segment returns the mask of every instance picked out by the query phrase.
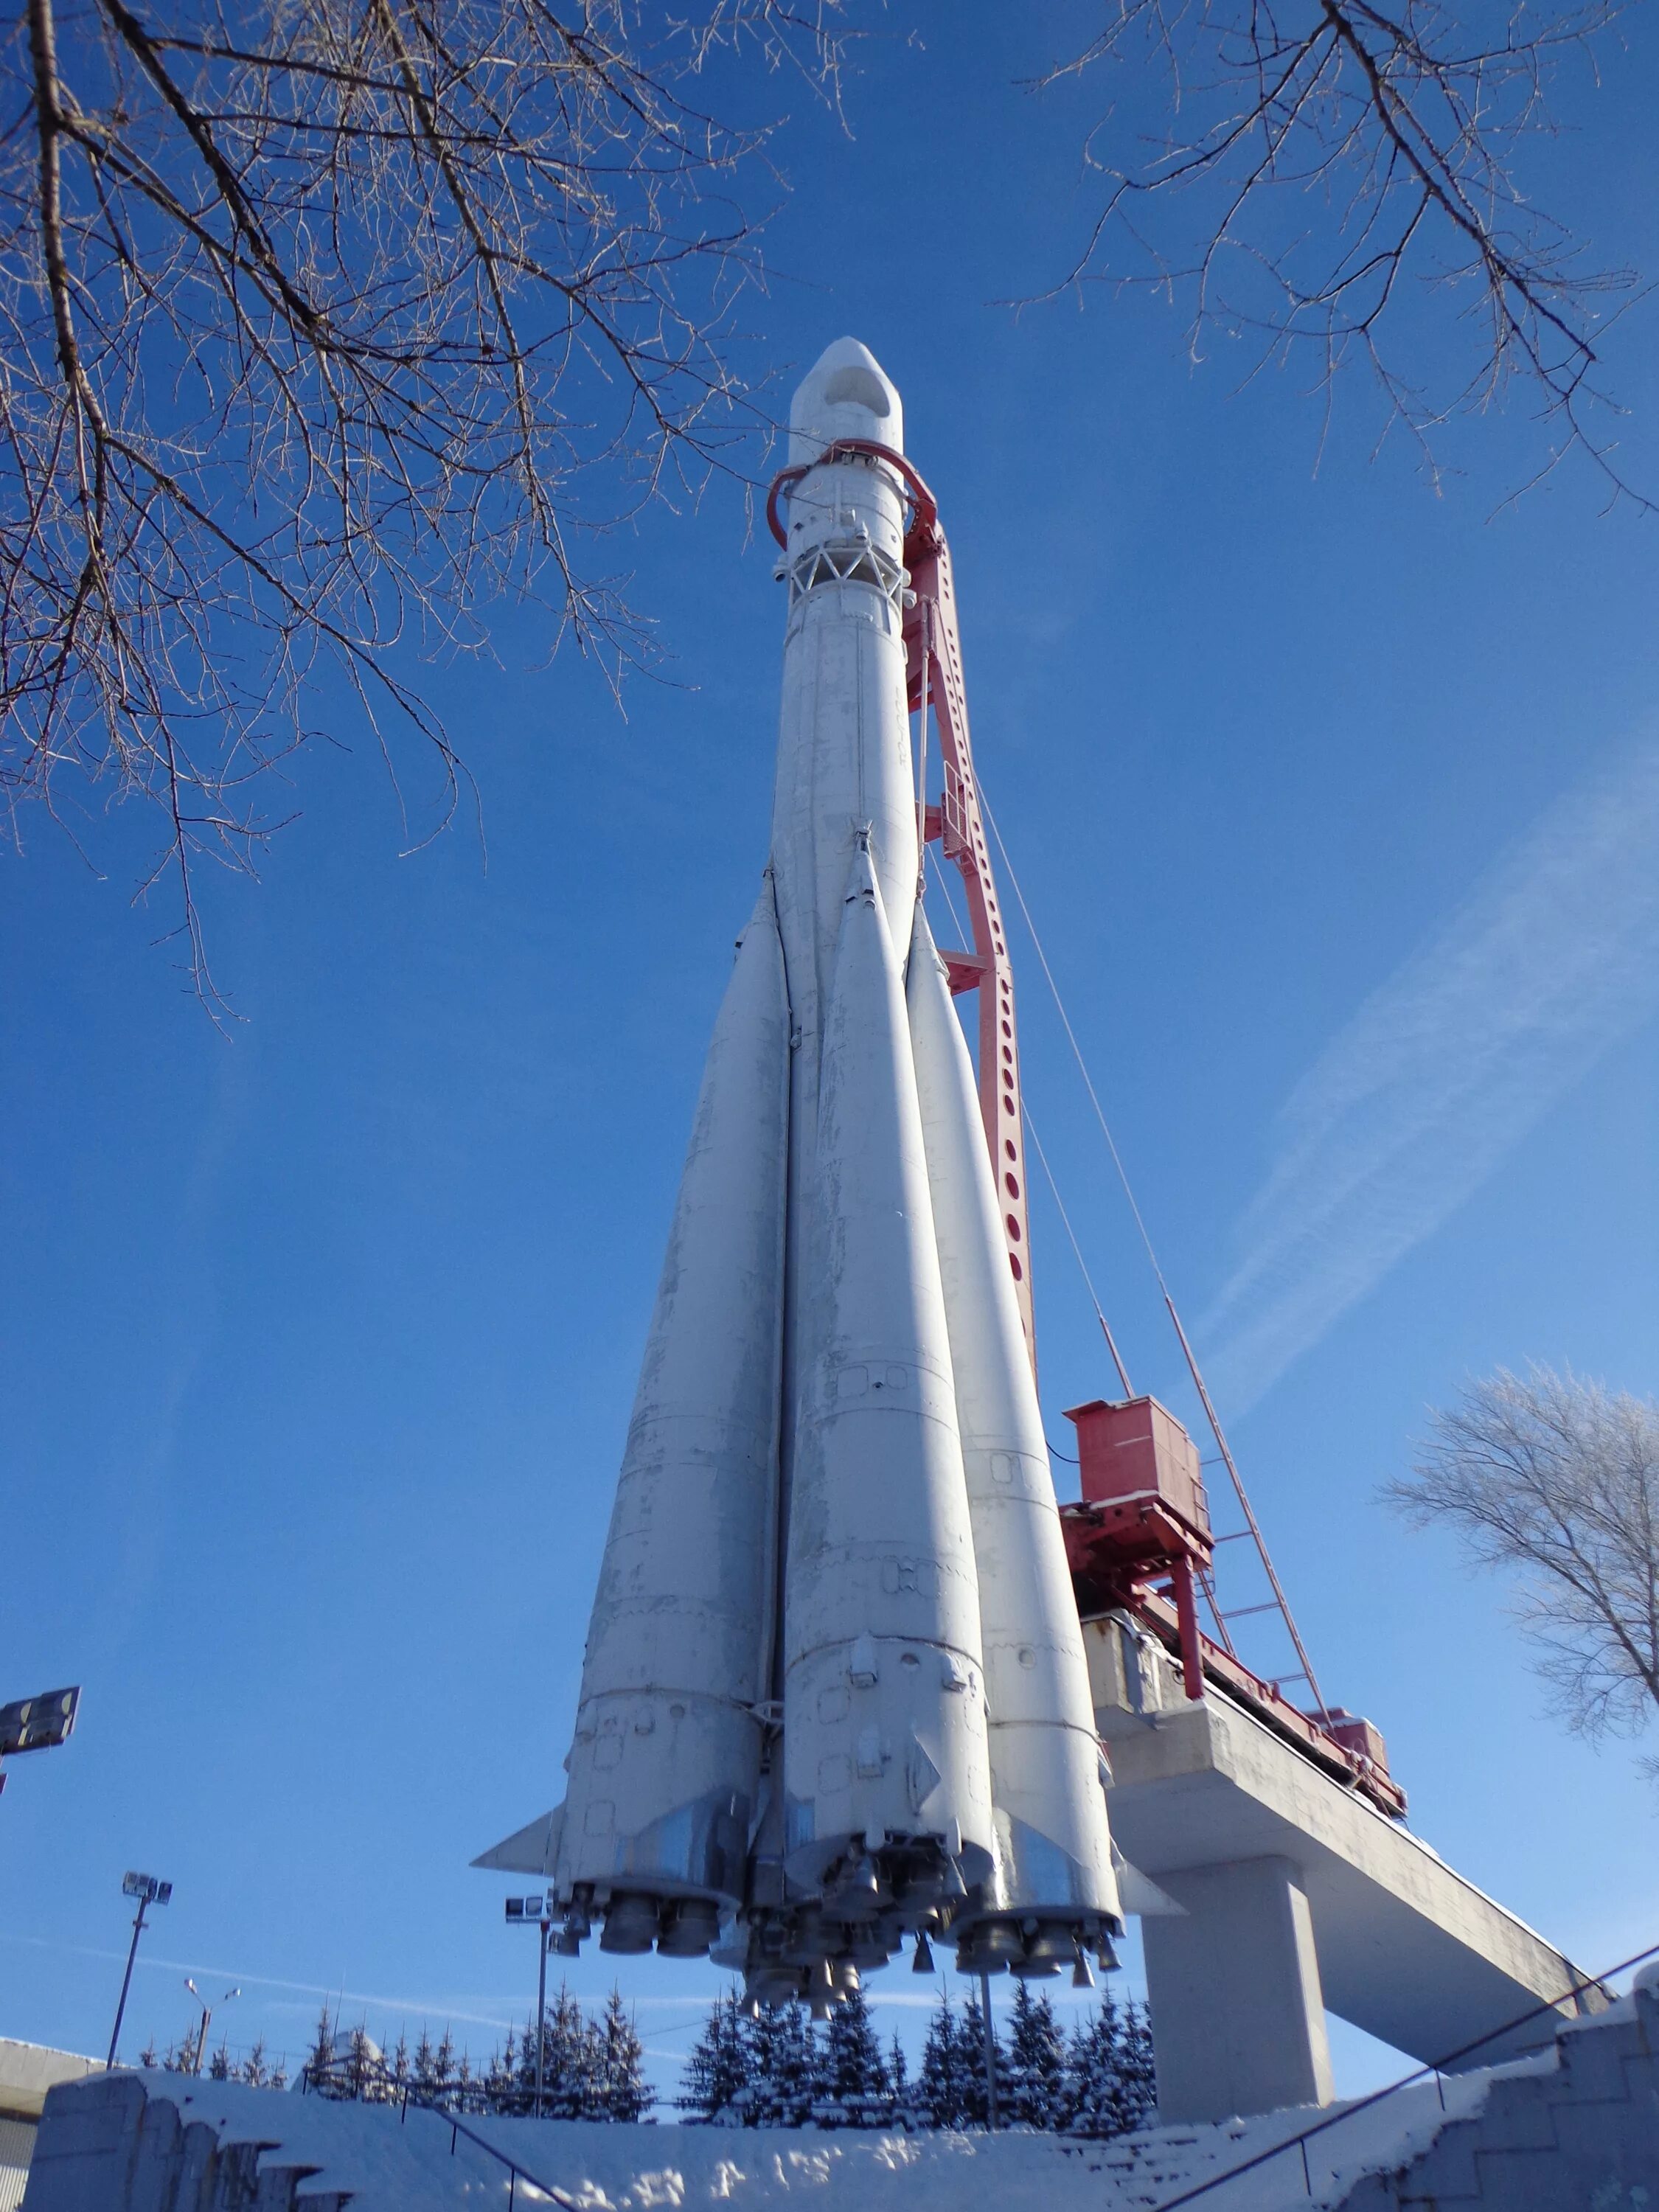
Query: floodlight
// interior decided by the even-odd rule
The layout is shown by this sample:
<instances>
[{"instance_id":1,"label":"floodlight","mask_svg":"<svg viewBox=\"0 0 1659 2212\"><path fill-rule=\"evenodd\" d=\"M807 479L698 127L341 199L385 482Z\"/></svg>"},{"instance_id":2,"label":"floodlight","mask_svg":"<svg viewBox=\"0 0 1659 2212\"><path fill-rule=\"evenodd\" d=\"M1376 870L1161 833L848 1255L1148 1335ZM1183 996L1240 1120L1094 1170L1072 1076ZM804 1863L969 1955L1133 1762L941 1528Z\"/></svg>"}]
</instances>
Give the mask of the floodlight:
<instances>
[{"instance_id":1,"label":"floodlight","mask_svg":"<svg viewBox=\"0 0 1659 2212\"><path fill-rule=\"evenodd\" d=\"M122 1887L125 1895L137 1899L138 1905L106 2063L111 2069L116 2064L119 2037L138 1944L145 1923L146 1910L152 1904L165 1905L170 1901L173 1885L170 1881L162 1881L146 1872L130 1870L124 1875Z\"/></svg>"},{"instance_id":2,"label":"floodlight","mask_svg":"<svg viewBox=\"0 0 1659 2212\"><path fill-rule=\"evenodd\" d=\"M74 1728L80 1692L76 1686L54 1690L0 1706L0 1757L59 1745L67 1740Z\"/></svg>"}]
</instances>

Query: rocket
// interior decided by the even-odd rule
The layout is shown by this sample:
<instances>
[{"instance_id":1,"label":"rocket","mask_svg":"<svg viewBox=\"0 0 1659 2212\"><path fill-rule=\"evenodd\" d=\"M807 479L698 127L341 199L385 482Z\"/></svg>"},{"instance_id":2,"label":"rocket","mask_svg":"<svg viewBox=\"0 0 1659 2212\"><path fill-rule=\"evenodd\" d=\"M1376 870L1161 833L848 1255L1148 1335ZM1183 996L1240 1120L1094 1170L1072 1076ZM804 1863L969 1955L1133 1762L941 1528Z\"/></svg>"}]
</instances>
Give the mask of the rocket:
<instances>
[{"instance_id":1,"label":"rocket","mask_svg":"<svg viewBox=\"0 0 1659 2212\"><path fill-rule=\"evenodd\" d=\"M904 457L901 398L866 347L842 338L825 351L793 398L788 460L772 507L787 602L770 857L716 1018L653 1315L589 1627L563 1803L474 1863L548 1877L567 1956L598 1928L602 1951L703 1956L744 1972L750 2002L827 2007L911 1942L919 1968L945 1938L963 1970L1043 1976L1110 1955L1121 1922L1091 1698L1033 1373L1009 979L995 907L980 917L995 964L938 952L920 898L923 838L939 825L968 857L979 830L969 767L942 748L947 787L938 812L920 803L912 705L965 729L944 541L918 532L925 488ZM952 1001L965 983L981 998L977 1068ZM916 548L927 544L933 629L917 642Z\"/></svg>"}]
</instances>

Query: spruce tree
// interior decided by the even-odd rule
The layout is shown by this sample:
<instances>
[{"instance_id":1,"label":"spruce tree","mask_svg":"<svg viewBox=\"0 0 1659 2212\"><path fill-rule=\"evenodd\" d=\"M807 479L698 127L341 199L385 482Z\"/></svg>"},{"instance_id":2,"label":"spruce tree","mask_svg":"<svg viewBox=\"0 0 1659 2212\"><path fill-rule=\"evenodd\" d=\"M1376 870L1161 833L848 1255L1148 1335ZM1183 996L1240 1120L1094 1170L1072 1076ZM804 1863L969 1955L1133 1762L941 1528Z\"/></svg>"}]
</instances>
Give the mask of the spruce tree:
<instances>
[{"instance_id":1,"label":"spruce tree","mask_svg":"<svg viewBox=\"0 0 1659 2212\"><path fill-rule=\"evenodd\" d=\"M717 1999L688 2060L678 2106L700 2124L728 2126L754 2124L747 2116L752 2101L750 2075L749 2022L741 2012L734 1990Z\"/></svg>"},{"instance_id":2,"label":"spruce tree","mask_svg":"<svg viewBox=\"0 0 1659 2212\"><path fill-rule=\"evenodd\" d=\"M313 2090L325 2095L349 2094L332 2079L336 2052L333 2030L327 2003L325 2000L306 2063Z\"/></svg>"},{"instance_id":3,"label":"spruce tree","mask_svg":"<svg viewBox=\"0 0 1659 2212\"><path fill-rule=\"evenodd\" d=\"M967 2101L967 2085L957 2018L947 1997L942 1991L938 2008L930 2020L924 2045L915 2100L926 2125L951 2130L964 2125Z\"/></svg>"},{"instance_id":4,"label":"spruce tree","mask_svg":"<svg viewBox=\"0 0 1659 2212\"><path fill-rule=\"evenodd\" d=\"M1104 1996L1092 2017L1075 2031L1068 2062L1066 2130L1076 2136L1105 2139L1125 2133L1144 2124L1156 2105L1150 2033L1145 2013L1132 1999L1121 2014L1109 1994Z\"/></svg>"},{"instance_id":5,"label":"spruce tree","mask_svg":"<svg viewBox=\"0 0 1659 2212\"><path fill-rule=\"evenodd\" d=\"M750 2124L767 2127L796 2128L806 2124L811 2117L813 2090L813 2046L809 2023L799 2002L794 2002L761 2012L750 2038L754 2118Z\"/></svg>"},{"instance_id":6,"label":"spruce tree","mask_svg":"<svg viewBox=\"0 0 1659 2212\"><path fill-rule=\"evenodd\" d=\"M956 2037L962 2086L962 2113L957 2126L988 2127L989 2113L986 2061L986 2020L978 1998L970 1990L956 2026ZM993 2029L993 2045L1000 2103L1002 2085L1006 2080L1006 2056ZM1006 2111L999 2111L1000 2124L1006 2124Z\"/></svg>"},{"instance_id":7,"label":"spruce tree","mask_svg":"<svg viewBox=\"0 0 1659 2212\"><path fill-rule=\"evenodd\" d=\"M389 2087L399 2096L410 2080L410 2064L405 2033L401 2028L398 2043L386 2061L386 2069L389 2080Z\"/></svg>"},{"instance_id":8,"label":"spruce tree","mask_svg":"<svg viewBox=\"0 0 1659 2212\"><path fill-rule=\"evenodd\" d=\"M1124 2030L1126 2093L1125 2105L1129 2115L1127 2125L1131 2130L1147 2124L1156 2116L1157 2088L1153 2034L1148 2009L1130 1999L1127 2007Z\"/></svg>"},{"instance_id":9,"label":"spruce tree","mask_svg":"<svg viewBox=\"0 0 1659 2212\"><path fill-rule=\"evenodd\" d=\"M914 2127L921 2122L916 2086L910 2080L907 2056L896 2030L890 2044L887 2063L891 2100L891 2124L907 2128Z\"/></svg>"},{"instance_id":10,"label":"spruce tree","mask_svg":"<svg viewBox=\"0 0 1659 2212\"><path fill-rule=\"evenodd\" d=\"M1017 1978L1011 2016L1006 2066L999 2077L1000 2117L1003 2124L1022 2125L1052 2132L1062 2126L1066 2103L1066 2049L1048 1996L1034 1996L1026 1980Z\"/></svg>"},{"instance_id":11,"label":"spruce tree","mask_svg":"<svg viewBox=\"0 0 1659 2212\"><path fill-rule=\"evenodd\" d=\"M562 1984L543 2022L544 2074L543 2116L565 2118L590 2117L593 2096L592 2076L598 2054L581 2008ZM535 2074L535 2036L533 2021L526 2032L520 2060L520 2110L532 2109Z\"/></svg>"},{"instance_id":12,"label":"spruce tree","mask_svg":"<svg viewBox=\"0 0 1659 2212\"><path fill-rule=\"evenodd\" d=\"M892 2114L892 2087L862 1989L857 1987L830 2014L823 2036L819 2091L814 2105L814 2118L827 2126L868 2128L890 2124Z\"/></svg>"},{"instance_id":13,"label":"spruce tree","mask_svg":"<svg viewBox=\"0 0 1659 2212\"><path fill-rule=\"evenodd\" d=\"M215 2081L227 2081L231 2078L232 2068L227 2043L222 2039L221 2045L210 2057L208 2068L209 2077Z\"/></svg>"},{"instance_id":14,"label":"spruce tree","mask_svg":"<svg viewBox=\"0 0 1659 2212\"><path fill-rule=\"evenodd\" d=\"M1079 2136L1105 2140L1125 2131L1128 2124L1124 2094L1122 2021L1110 1992L1104 1994L1092 2015L1074 2030L1068 2068L1067 2130Z\"/></svg>"},{"instance_id":15,"label":"spruce tree","mask_svg":"<svg viewBox=\"0 0 1659 2212\"><path fill-rule=\"evenodd\" d=\"M436 2100L446 2100L452 2091L454 2080L455 2057L450 2030L447 2027L432 2060L431 2095Z\"/></svg>"},{"instance_id":16,"label":"spruce tree","mask_svg":"<svg viewBox=\"0 0 1659 2212\"><path fill-rule=\"evenodd\" d=\"M238 2071L236 2078L247 2086L262 2088L270 2086L270 2079L265 2063L265 2050L264 2039L257 2039L247 2057Z\"/></svg>"},{"instance_id":17,"label":"spruce tree","mask_svg":"<svg viewBox=\"0 0 1659 2212\"><path fill-rule=\"evenodd\" d=\"M141 2068L153 2069L157 2069L161 2063L153 2035L140 2052L138 2063Z\"/></svg>"},{"instance_id":18,"label":"spruce tree","mask_svg":"<svg viewBox=\"0 0 1659 2212\"><path fill-rule=\"evenodd\" d=\"M484 2108L492 2113L508 2114L517 2110L516 2042L514 2032L508 2028L504 2047L493 2053L483 2082Z\"/></svg>"},{"instance_id":19,"label":"spruce tree","mask_svg":"<svg viewBox=\"0 0 1659 2212\"><path fill-rule=\"evenodd\" d=\"M600 2048L592 2117L616 2122L637 2122L654 2100L642 2073L642 2046L630 2015L624 2010L619 1990L613 1986L599 2028Z\"/></svg>"}]
</instances>

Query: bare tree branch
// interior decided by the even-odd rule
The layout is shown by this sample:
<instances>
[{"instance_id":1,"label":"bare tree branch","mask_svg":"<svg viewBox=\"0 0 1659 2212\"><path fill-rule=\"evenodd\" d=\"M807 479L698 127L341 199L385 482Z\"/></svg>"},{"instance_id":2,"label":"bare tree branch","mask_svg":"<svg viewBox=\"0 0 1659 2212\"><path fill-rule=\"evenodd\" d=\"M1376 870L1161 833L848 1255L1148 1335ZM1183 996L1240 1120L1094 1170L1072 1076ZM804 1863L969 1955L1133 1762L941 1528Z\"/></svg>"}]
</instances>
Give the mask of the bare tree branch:
<instances>
[{"instance_id":1,"label":"bare tree branch","mask_svg":"<svg viewBox=\"0 0 1659 2212\"><path fill-rule=\"evenodd\" d=\"M1121 146L1115 108L1088 136L1085 162L1104 178L1105 192L1082 251L1056 291L1091 283L1153 285L1188 302L1189 349L1199 358L1217 334L1255 339L1255 368L1310 354L1324 388L1349 360L1367 363L1384 398L1387 423L1407 430L1433 471L1433 435L1453 414L1486 408L1516 387L1531 395L1546 432L1545 474L1571 453L1589 459L1613 498L1653 504L1624 474L1610 418L1619 411L1596 380L1607 323L1638 294L1633 271L1589 267L1581 244L1528 196L1519 167L1527 143L1553 131L1548 94L1564 62L1585 60L1620 11L1620 0L1583 0L1534 15L1518 0L1492 36L1472 33L1446 0L1107 0L1105 27L1033 88L1116 64L1137 112L1148 81L1162 80L1166 115L1156 140ZM1402 326L1407 291L1450 309L1450 331Z\"/></svg>"},{"instance_id":2,"label":"bare tree branch","mask_svg":"<svg viewBox=\"0 0 1659 2212\"><path fill-rule=\"evenodd\" d=\"M1521 1590L1516 1609L1524 1632L1540 1649L1540 1668L1568 1726L1589 1737L1641 1732L1659 1712L1659 1406L1534 1365L1522 1379L1504 1370L1467 1389L1457 1406L1433 1415L1431 1437L1412 1476L1387 1485L1384 1494L1416 1525L1449 1527L1480 1566L1520 1571Z\"/></svg>"},{"instance_id":3,"label":"bare tree branch","mask_svg":"<svg viewBox=\"0 0 1659 2212\"><path fill-rule=\"evenodd\" d=\"M649 629L592 558L593 539L654 498L739 465L739 442L766 417L741 377L738 303L759 271L750 177L771 190L767 130L726 125L704 102L719 63L744 53L836 97L838 0L712 0L683 22L628 0L26 0L0 50L0 777L14 838L31 800L66 823L91 793L155 805L164 840L139 896L170 878L193 987L215 1005L195 881L203 858L249 872L280 820L265 808L272 769L312 736L316 681L332 665L397 774L398 732L417 737L438 762L441 790L424 836L450 818L465 771L416 681L422 654L486 651L491 605L526 594L612 673L649 655Z\"/></svg>"}]
</instances>

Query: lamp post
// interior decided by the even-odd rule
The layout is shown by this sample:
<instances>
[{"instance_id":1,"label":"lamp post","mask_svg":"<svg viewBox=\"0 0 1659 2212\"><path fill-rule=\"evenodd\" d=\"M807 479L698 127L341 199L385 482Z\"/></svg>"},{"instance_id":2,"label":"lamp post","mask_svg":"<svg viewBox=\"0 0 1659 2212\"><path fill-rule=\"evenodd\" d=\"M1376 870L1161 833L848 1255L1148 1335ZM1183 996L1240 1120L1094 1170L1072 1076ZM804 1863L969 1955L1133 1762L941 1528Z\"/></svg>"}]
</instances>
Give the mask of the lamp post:
<instances>
[{"instance_id":1,"label":"lamp post","mask_svg":"<svg viewBox=\"0 0 1659 2212\"><path fill-rule=\"evenodd\" d=\"M545 1985L547 1960L551 1918L548 1897L507 1898L505 1916L508 1923L514 1925L535 1924L539 1929L538 1988L536 2021L536 2048L533 2107L533 2117L541 2117L544 2098Z\"/></svg>"},{"instance_id":2,"label":"lamp post","mask_svg":"<svg viewBox=\"0 0 1659 2212\"><path fill-rule=\"evenodd\" d=\"M203 2007L201 2019L197 2036L194 2064L189 2070L199 2077L203 2069L205 2040L213 2009L204 2000L193 1978L186 1978L185 1986ZM225 1991L219 2002L220 2005L240 1996L239 1986Z\"/></svg>"},{"instance_id":3,"label":"lamp post","mask_svg":"<svg viewBox=\"0 0 1659 2212\"><path fill-rule=\"evenodd\" d=\"M982 2039L986 2078L988 2130L996 2132L1000 2124L996 2036L992 2015L990 1976L987 1970L980 1974L982 2014Z\"/></svg>"},{"instance_id":4,"label":"lamp post","mask_svg":"<svg viewBox=\"0 0 1659 2212\"><path fill-rule=\"evenodd\" d=\"M123 1893L137 1899L137 1911L133 1924L133 1931L106 2066L112 2069L116 2065L118 2041L139 1940L144 1926L147 1907L152 1903L163 1906L169 1902L173 1889L171 1881L162 1881L148 1874L129 1871L124 1875Z\"/></svg>"}]
</instances>

